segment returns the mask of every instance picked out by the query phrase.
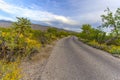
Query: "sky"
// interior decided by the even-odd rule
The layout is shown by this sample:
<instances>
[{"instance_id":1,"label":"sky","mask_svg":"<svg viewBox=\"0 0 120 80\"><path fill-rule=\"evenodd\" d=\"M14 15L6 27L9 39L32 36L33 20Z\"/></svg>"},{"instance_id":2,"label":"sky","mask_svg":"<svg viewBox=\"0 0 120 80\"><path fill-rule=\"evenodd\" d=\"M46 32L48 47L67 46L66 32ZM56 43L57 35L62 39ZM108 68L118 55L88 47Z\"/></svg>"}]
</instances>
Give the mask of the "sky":
<instances>
[{"instance_id":1,"label":"sky","mask_svg":"<svg viewBox=\"0 0 120 80\"><path fill-rule=\"evenodd\" d=\"M80 31L80 28L82 24L90 24L95 27L101 25L101 15L104 14L104 10L108 7L112 10L110 11L116 12L114 11L118 8L120 8L120 1L118 0L0 0L0 20L5 20L16 21L16 17L24 17L30 19L32 23L40 24L45 25L52 26L65 29L67 30Z\"/></svg>"}]
</instances>

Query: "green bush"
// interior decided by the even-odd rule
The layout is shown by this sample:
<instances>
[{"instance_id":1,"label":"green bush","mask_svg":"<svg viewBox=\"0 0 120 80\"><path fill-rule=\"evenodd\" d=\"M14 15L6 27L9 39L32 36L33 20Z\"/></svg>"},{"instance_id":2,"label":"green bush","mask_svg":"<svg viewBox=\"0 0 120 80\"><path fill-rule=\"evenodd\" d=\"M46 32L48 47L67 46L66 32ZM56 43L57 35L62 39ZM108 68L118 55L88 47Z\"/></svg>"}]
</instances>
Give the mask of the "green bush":
<instances>
[{"instance_id":1,"label":"green bush","mask_svg":"<svg viewBox=\"0 0 120 80\"><path fill-rule=\"evenodd\" d=\"M6 63L2 61L0 61L0 80L21 80L19 79L23 76L20 74L21 70L18 66L19 66L19 62L14 62Z\"/></svg>"},{"instance_id":2,"label":"green bush","mask_svg":"<svg viewBox=\"0 0 120 80\"><path fill-rule=\"evenodd\" d=\"M110 53L115 54L119 54L120 56L120 46L116 46L112 45L110 50L109 51Z\"/></svg>"},{"instance_id":3,"label":"green bush","mask_svg":"<svg viewBox=\"0 0 120 80\"><path fill-rule=\"evenodd\" d=\"M94 40L92 42L91 40L88 44L96 48L101 49L107 51L109 50L109 47L105 44L100 44Z\"/></svg>"},{"instance_id":4,"label":"green bush","mask_svg":"<svg viewBox=\"0 0 120 80\"><path fill-rule=\"evenodd\" d=\"M35 30L31 29L31 22L25 18L18 18L17 17L18 21L13 23L12 27L8 28L0 28L0 80L20 80L21 76L20 74L19 63L17 63L18 58L19 59L23 59L23 58L31 56L33 53L38 52L38 51L41 47L42 46L46 46L44 45L50 44L54 41L60 38L65 37L69 35L71 35L70 32L65 31L63 30L59 31L58 29L54 28L50 28L46 31ZM2 62L3 59L6 62Z\"/></svg>"}]
</instances>

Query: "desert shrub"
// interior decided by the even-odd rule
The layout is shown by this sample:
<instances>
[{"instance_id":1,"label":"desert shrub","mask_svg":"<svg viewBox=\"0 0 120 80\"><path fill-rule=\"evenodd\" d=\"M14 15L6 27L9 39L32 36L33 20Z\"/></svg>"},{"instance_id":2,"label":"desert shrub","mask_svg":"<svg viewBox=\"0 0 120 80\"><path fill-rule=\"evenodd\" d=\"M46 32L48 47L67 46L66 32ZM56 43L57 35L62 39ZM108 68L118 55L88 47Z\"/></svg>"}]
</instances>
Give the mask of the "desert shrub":
<instances>
[{"instance_id":1,"label":"desert shrub","mask_svg":"<svg viewBox=\"0 0 120 80\"><path fill-rule=\"evenodd\" d=\"M91 40L88 44L96 48L99 48L100 46L100 44L94 40L92 42Z\"/></svg>"},{"instance_id":2,"label":"desert shrub","mask_svg":"<svg viewBox=\"0 0 120 80\"><path fill-rule=\"evenodd\" d=\"M54 41L60 38L62 38L66 36L71 35L69 33L63 30L59 31L55 28L49 28L49 29L45 31L35 30L31 29L31 23L28 19L24 18L17 18L17 21L13 23L13 25L9 28L0 28L0 80L20 80L21 77L20 72L19 66L19 62L16 61L19 59L21 59L19 60L26 58L24 57L30 58L32 54L37 53L41 47L46 45L49 44L50 44ZM3 59L4 61L4 62L2 61Z\"/></svg>"},{"instance_id":3,"label":"desert shrub","mask_svg":"<svg viewBox=\"0 0 120 80\"><path fill-rule=\"evenodd\" d=\"M94 40L92 42L91 40L88 44L96 48L101 49L107 51L109 47L105 44L100 44Z\"/></svg>"},{"instance_id":4,"label":"desert shrub","mask_svg":"<svg viewBox=\"0 0 120 80\"><path fill-rule=\"evenodd\" d=\"M120 54L120 46L118 46L112 45L110 50L109 51L110 53L115 54Z\"/></svg>"},{"instance_id":5,"label":"desert shrub","mask_svg":"<svg viewBox=\"0 0 120 80\"><path fill-rule=\"evenodd\" d=\"M107 51L111 48L105 44L100 44L100 49Z\"/></svg>"},{"instance_id":6,"label":"desert shrub","mask_svg":"<svg viewBox=\"0 0 120 80\"><path fill-rule=\"evenodd\" d=\"M37 38L37 36L34 36L35 31L31 29L31 23L28 19L24 18L17 18L17 21L13 23L12 27L10 28L0 28L0 59L6 59L8 61L13 61L17 60L14 58L22 57L28 55L32 52L35 52L32 50L39 50L37 49L41 47L41 44Z\"/></svg>"},{"instance_id":7,"label":"desert shrub","mask_svg":"<svg viewBox=\"0 0 120 80\"><path fill-rule=\"evenodd\" d=\"M0 80L21 80L19 79L23 76L20 74L21 70L18 66L19 66L19 62L12 62L8 63L1 61L0 62Z\"/></svg>"},{"instance_id":8,"label":"desert shrub","mask_svg":"<svg viewBox=\"0 0 120 80\"><path fill-rule=\"evenodd\" d=\"M89 41L90 40L84 39L79 38L79 40L85 43L88 43Z\"/></svg>"}]
</instances>

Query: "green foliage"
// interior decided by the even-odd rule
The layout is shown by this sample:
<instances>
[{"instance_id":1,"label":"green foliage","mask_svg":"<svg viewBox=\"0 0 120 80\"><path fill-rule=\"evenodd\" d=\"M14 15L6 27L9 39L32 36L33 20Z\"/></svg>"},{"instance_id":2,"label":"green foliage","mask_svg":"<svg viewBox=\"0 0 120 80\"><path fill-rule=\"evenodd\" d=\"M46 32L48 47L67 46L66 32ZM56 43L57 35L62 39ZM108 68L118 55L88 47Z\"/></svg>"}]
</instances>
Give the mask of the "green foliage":
<instances>
[{"instance_id":1,"label":"green foliage","mask_svg":"<svg viewBox=\"0 0 120 80\"><path fill-rule=\"evenodd\" d=\"M119 34L120 36L120 8L117 9L114 15L113 12L112 13L108 7L105 11L107 14L105 15L100 16L102 17L103 25L103 27L110 28L111 28L111 33L115 35L114 36L110 38L107 40L106 39L106 44L108 44L112 42L120 37Z\"/></svg>"},{"instance_id":2,"label":"green foliage","mask_svg":"<svg viewBox=\"0 0 120 80\"><path fill-rule=\"evenodd\" d=\"M111 45L111 49L109 49L109 52L113 54L117 54L120 55L120 46Z\"/></svg>"},{"instance_id":3,"label":"green foliage","mask_svg":"<svg viewBox=\"0 0 120 80\"><path fill-rule=\"evenodd\" d=\"M109 46L105 44L100 44L94 40L88 43L88 44L94 47L99 49L104 50L113 54L117 54L120 55L120 46L110 45Z\"/></svg>"},{"instance_id":4,"label":"green foliage","mask_svg":"<svg viewBox=\"0 0 120 80\"><path fill-rule=\"evenodd\" d=\"M42 44L38 41L34 39L31 38L33 38L33 34L31 28L31 24L29 20L26 19L28 18L17 18L17 21L13 23L12 27L8 29L6 28L1 28L0 39L0 58L2 59L6 59L7 61L11 61L16 60L14 59L21 56L22 57L26 55L29 55L30 54L32 49L35 48L39 48L41 45Z\"/></svg>"},{"instance_id":5,"label":"green foliage","mask_svg":"<svg viewBox=\"0 0 120 80\"><path fill-rule=\"evenodd\" d=\"M92 25L86 24L82 25L82 29L81 27L82 31L80 37L84 38L85 39L90 39L90 35L88 34L90 34L92 29L91 26Z\"/></svg>"},{"instance_id":6,"label":"green foliage","mask_svg":"<svg viewBox=\"0 0 120 80\"><path fill-rule=\"evenodd\" d=\"M17 21L12 24L12 27L8 28L0 28L0 60L4 60L5 62L0 61L0 79L5 80L19 80L21 77L20 73L20 69L18 67L19 64L16 61L19 59L25 58L26 57L30 57L32 53L33 54L37 52L38 52L41 47L42 46L46 46L44 45L50 44L54 41L60 38L67 37L65 36L72 35L73 33L62 30L61 30L54 28L49 28L49 29L45 31L35 30L31 29L31 24L30 20L29 20L26 18L21 18L17 17Z\"/></svg>"},{"instance_id":7,"label":"green foliage","mask_svg":"<svg viewBox=\"0 0 120 80\"><path fill-rule=\"evenodd\" d=\"M114 15L113 13L112 13L108 7L105 11L106 13L107 11L107 15L103 15L101 16L102 18L103 23L103 27L110 27L114 29L112 31L116 33L116 35L118 35L120 30L120 8L117 9Z\"/></svg>"},{"instance_id":8,"label":"green foliage","mask_svg":"<svg viewBox=\"0 0 120 80\"><path fill-rule=\"evenodd\" d=\"M113 54L120 54L120 45L119 47L120 39L119 38L113 41L109 42L109 44L109 45L105 45L107 44L104 42L108 39L113 37L114 35L112 33L108 35L106 35L106 33L100 30L92 28L91 26L87 24L88 25L84 24L86 25L83 25L81 29L82 29L82 31L79 35L80 40L88 44L89 45L99 49L104 50ZM114 44L112 45L110 45L110 44Z\"/></svg>"},{"instance_id":9,"label":"green foliage","mask_svg":"<svg viewBox=\"0 0 120 80\"><path fill-rule=\"evenodd\" d=\"M47 31L49 33L51 33L55 35L56 34L58 30L55 28L48 28Z\"/></svg>"},{"instance_id":10,"label":"green foliage","mask_svg":"<svg viewBox=\"0 0 120 80\"><path fill-rule=\"evenodd\" d=\"M6 59L9 63L9 61L13 61L16 60L17 57L21 58L29 55L33 53L38 51L41 46L44 46L53 42L53 41L66 36L70 35L70 32L64 31L65 30L60 30L56 28L48 28L48 30L44 31L36 30L32 30L31 28L31 24L30 20L26 19L28 18L22 18L24 17L21 18L17 17L17 21L13 23L11 28L0 28L1 32L0 33L0 59Z\"/></svg>"},{"instance_id":11,"label":"green foliage","mask_svg":"<svg viewBox=\"0 0 120 80\"><path fill-rule=\"evenodd\" d=\"M105 44L99 44L97 41L93 40L94 41L90 41L88 44L96 48L103 50L109 50L109 47Z\"/></svg>"},{"instance_id":12,"label":"green foliage","mask_svg":"<svg viewBox=\"0 0 120 80\"><path fill-rule=\"evenodd\" d=\"M26 19L28 18L22 18L24 17L21 18L17 17L17 22L15 22L13 23L13 27L14 31L18 33L20 36L20 34L27 35L27 33L29 33L31 29L31 24L30 20Z\"/></svg>"},{"instance_id":13,"label":"green foliage","mask_svg":"<svg viewBox=\"0 0 120 80\"><path fill-rule=\"evenodd\" d=\"M65 30L60 30L56 28L48 28L48 30L47 31L43 31L35 30L33 31L33 35L36 36L37 39L41 42L42 46L46 46L44 45L49 44L55 40L59 39L60 38L67 37L65 36L71 35L70 32L64 31Z\"/></svg>"},{"instance_id":14,"label":"green foliage","mask_svg":"<svg viewBox=\"0 0 120 80\"><path fill-rule=\"evenodd\" d=\"M88 41L95 40L100 43L104 43L104 38L105 40L106 33L98 29L92 28L92 26L88 24L84 24L81 29L82 29L82 31L79 36L81 38L88 42Z\"/></svg>"},{"instance_id":15,"label":"green foliage","mask_svg":"<svg viewBox=\"0 0 120 80\"><path fill-rule=\"evenodd\" d=\"M0 61L0 80L21 80L19 79L23 76L20 74L21 69L17 66L19 66L19 62L16 62L6 63L2 61Z\"/></svg>"},{"instance_id":16,"label":"green foliage","mask_svg":"<svg viewBox=\"0 0 120 80\"><path fill-rule=\"evenodd\" d=\"M20 35L22 35L26 37L29 36L29 33L31 29L31 24L30 20L29 20L26 18L21 18L17 17L17 22L14 22L13 25L12 30L13 28L13 33L17 33L15 35L15 39L16 43L20 43L18 42L22 40L20 40Z\"/></svg>"},{"instance_id":17,"label":"green foliage","mask_svg":"<svg viewBox=\"0 0 120 80\"><path fill-rule=\"evenodd\" d=\"M97 28L96 29L92 27L92 26L88 24L84 24L81 29L82 29L82 33L81 31L78 36L80 40L96 48L104 50L113 54L120 54L120 8L117 9L114 15L113 12L111 12L109 8L108 8L104 11L108 14L100 16L102 17L103 25ZM103 31L102 29L103 29L106 28L111 29L111 32L109 34Z\"/></svg>"}]
</instances>

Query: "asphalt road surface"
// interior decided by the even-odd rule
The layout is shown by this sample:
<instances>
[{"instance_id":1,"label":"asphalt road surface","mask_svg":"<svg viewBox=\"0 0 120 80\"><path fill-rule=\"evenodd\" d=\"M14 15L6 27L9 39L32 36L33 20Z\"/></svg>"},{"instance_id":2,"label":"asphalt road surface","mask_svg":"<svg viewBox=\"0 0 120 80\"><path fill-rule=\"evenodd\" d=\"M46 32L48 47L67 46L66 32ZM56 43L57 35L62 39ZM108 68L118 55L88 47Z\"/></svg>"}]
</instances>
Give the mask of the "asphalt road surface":
<instances>
[{"instance_id":1,"label":"asphalt road surface","mask_svg":"<svg viewBox=\"0 0 120 80\"><path fill-rule=\"evenodd\" d=\"M78 41L76 37L66 37L68 38L64 38L59 41L58 42L53 50L53 51L45 68L42 74L41 79L42 80L120 80L120 59L118 59L103 51L96 49L93 48L86 45L79 41Z\"/></svg>"}]
</instances>

